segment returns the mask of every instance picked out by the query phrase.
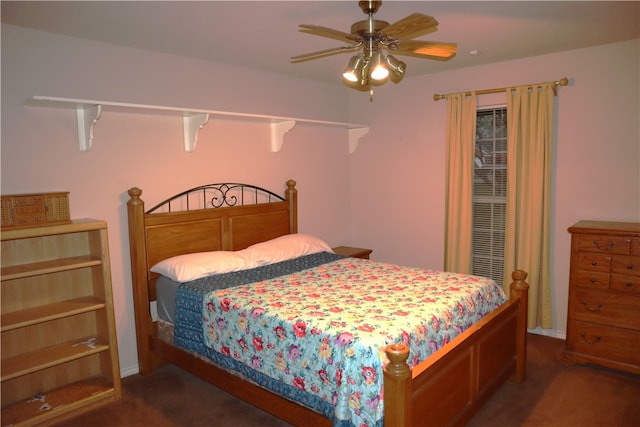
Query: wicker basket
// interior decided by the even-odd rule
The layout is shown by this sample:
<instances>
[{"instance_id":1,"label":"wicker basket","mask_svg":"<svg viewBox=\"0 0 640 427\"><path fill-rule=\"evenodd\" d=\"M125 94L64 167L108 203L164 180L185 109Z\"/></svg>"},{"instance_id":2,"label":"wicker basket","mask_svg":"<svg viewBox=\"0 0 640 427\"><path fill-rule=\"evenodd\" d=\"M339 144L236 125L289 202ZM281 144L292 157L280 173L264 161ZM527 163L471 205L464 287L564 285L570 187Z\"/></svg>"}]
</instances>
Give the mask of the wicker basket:
<instances>
[{"instance_id":1,"label":"wicker basket","mask_svg":"<svg viewBox=\"0 0 640 427\"><path fill-rule=\"evenodd\" d=\"M68 192L56 192L54 193L8 195L1 196L1 212L2 216L0 225L2 229L29 227L46 225L70 223L70 214L69 207Z\"/></svg>"}]
</instances>

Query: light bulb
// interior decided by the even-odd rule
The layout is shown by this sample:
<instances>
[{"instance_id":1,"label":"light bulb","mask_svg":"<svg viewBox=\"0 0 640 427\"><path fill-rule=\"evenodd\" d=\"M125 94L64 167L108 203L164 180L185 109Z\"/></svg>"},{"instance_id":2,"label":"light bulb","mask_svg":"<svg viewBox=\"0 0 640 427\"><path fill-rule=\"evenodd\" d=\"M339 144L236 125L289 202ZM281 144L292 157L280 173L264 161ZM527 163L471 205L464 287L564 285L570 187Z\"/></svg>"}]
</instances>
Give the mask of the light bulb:
<instances>
[{"instance_id":1,"label":"light bulb","mask_svg":"<svg viewBox=\"0 0 640 427\"><path fill-rule=\"evenodd\" d=\"M358 81L358 77L357 76L353 70L348 70L343 73L343 78L351 82L356 82Z\"/></svg>"},{"instance_id":2,"label":"light bulb","mask_svg":"<svg viewBox=\"0 0 640 427\"><path fill-rule=\"evenodd\" d=\"M389 75L389 71L381 64L377 64L371 72L371 78L378 81L386 79Z\"/></svg>"},{"instance_id":3,"label":"light bulb","mask_svg":"<svg viewBox=\"0 0 640 427\"><path fill-rule=\"evenodd\" d=\"M385 66L384 57L380 50L373 53L371 60L371 64L372 68L370 73L371 83L375 85L380 85L385 84L389 77L389 69Z\"/></svg>"}]
</instances>

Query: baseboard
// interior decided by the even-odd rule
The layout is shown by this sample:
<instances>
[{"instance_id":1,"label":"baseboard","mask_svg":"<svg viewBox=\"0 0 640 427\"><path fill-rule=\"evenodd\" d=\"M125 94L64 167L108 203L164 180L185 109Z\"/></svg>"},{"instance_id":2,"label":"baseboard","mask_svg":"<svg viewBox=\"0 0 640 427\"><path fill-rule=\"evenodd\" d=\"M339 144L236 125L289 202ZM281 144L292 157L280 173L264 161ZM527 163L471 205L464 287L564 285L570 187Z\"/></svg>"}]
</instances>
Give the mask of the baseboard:
<instances>
[{"instance_id":1,"label":"baseboard","mask_svg":"<svg viewBox=\"0 0 640 427\"><path fill-rule=\"evenodd\" d=\"M124 378L128 376L134 375L139 373L139 365L135 365L124 369L121 369L120 374L121 378Z\"/></svg>"},{"instance_id":2,"label":"baseboard","mask_svg":"<svg viewBox=\"0 0 640 427\"><path fill-rule=\"evenodd\" d=\"M547 336L564 340L566 340L566 332L564 331L560 331L549 329L544 329L540 327L539 327L532 329L528 329L528 333L546 336Z\"/></svg>"}]
</instances>

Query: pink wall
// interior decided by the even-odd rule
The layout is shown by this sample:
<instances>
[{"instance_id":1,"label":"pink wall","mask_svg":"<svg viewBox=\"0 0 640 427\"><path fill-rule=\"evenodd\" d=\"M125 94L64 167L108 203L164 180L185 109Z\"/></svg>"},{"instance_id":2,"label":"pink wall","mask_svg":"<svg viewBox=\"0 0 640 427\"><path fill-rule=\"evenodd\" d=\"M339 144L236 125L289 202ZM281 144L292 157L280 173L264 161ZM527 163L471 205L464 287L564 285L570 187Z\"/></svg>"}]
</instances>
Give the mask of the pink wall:
<instances>
[{"instance_id":1,"label":"pink wall","mask_svg":"<svg viewBox=\"0 0 640 427\"><path fill-rule=\"evenodd\" d=\"M340 85L324 84L218 64L114 46L2 25L2 131L1 194L61 190L71 191L71 216L100 218L108 221L121 367L125 375L137 371L125 210L126 190L133 185L143 189L143 198L150 205L179 190L208 182L237 181L256 183L280 192L289 177L298 180L301 231L319 235L333 245L350 244L371 247L374 259L431 268L442 268L444 209L444 146L446 103L432 101L432 94L569 78L571 87L561 88L558 100L558 135L554 222L554 334L563 335L565 327L569 240L566 228L581 218L640 220L638 56L639 40L427 76L408 77L398 85L389 84L377 89L372 104L367 94L346 90ZM90 152L78 151L74 110L25 106L25 101L35 95L43 95L275 115L371 124L371 129L353 154L348 154L346 130L298 125L286 135L281 153L269 152L269 125L230 121L211 121L200 132L196 150L190 154L182 149L182 127L179 117L104 112L96 126L94 146ZM484 97L482 103L502 102Z\"/></svg>"}]
</instances>

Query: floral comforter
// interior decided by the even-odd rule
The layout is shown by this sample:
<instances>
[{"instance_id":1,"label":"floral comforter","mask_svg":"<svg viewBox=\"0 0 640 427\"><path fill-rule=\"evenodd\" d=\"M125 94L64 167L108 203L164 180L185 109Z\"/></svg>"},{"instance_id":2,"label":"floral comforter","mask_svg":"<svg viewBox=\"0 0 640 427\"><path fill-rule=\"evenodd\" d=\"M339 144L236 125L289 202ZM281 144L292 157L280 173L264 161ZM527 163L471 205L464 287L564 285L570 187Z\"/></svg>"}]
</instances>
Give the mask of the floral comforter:
<instances>
[{"instance_id":1,"label":"floral comforter","mask_svg":"<svg viewBox=\"0 0 640 427\"><path fill-rule=\"evenodd\" d=\"M383 424L382 368L386 361L384 346L403 341L410 349L409 363L414 367L471 325L506 301L504 291L491 280L479 277L404 267L373 261L342 257L325 253L326 259L312 267L281 275L270 274L264 279L190 295L193 303L200 302L200 324L191 326L191 339L201 340L202 352L247 375L254 380L290 398L318 410L333 419L335 425L360 426L379 426ZM177 341L180 336L176 322Z\"/></svg>"}]
</instances>

